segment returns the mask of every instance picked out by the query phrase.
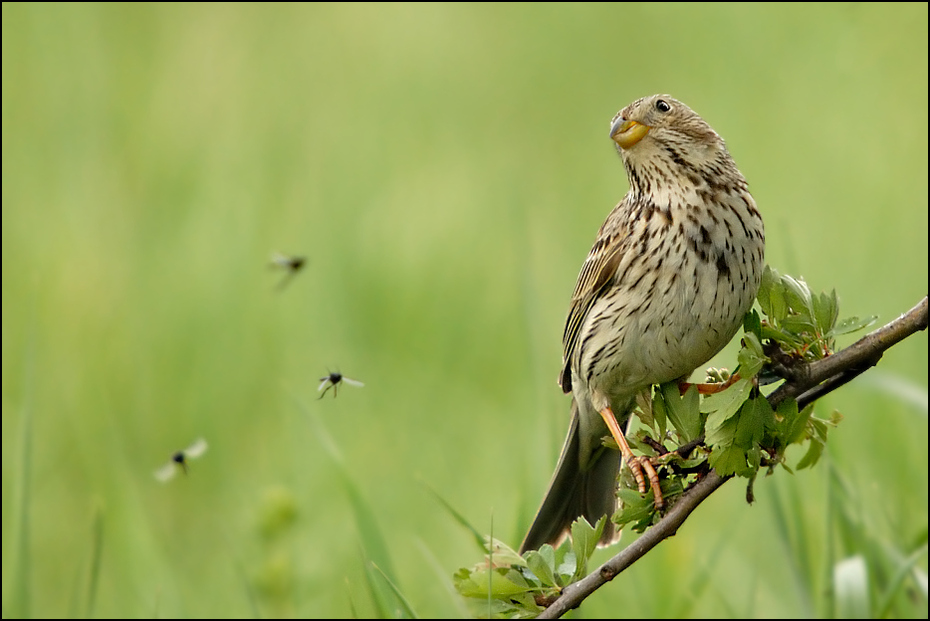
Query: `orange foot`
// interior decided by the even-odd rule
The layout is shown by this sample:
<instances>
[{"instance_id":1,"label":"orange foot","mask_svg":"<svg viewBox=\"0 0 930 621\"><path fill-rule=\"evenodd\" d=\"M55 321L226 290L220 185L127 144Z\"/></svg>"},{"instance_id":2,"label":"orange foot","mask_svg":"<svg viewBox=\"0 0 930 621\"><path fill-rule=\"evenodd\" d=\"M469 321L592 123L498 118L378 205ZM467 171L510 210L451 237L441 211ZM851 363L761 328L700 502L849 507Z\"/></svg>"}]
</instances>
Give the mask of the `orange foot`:
<instances>
[{"instance_id":1,"label":"orange foot","mask_svg":"<svg viewBox=\"0 0 930 621\"><path fill-rule=\"evenodd\" d=\"M719 383L698 383L694 384L686 382L679 382L679 388L680 392L683 396L691 386L696 386L698 390L699 394L706 395L713 394L721 392L733 384L740 379L739 373L738 372L731 375L725 382Z\"/></svg>"},{"instance_id":2,"label":"orange foot","mask_svg":"<svg viewBox=\"0 0 930 621\"><path fill-rule=\"evenodd\" d=\"M645 457L638 457L633 454L610 407L599 412L607 425L634 477L637 482L638 489L641 494L646 493L646 479L647 477L654 495L654 507L661 510L664 506L664 499L660 487L658 475L650 460Z\"/></svg>"}]
</instances>

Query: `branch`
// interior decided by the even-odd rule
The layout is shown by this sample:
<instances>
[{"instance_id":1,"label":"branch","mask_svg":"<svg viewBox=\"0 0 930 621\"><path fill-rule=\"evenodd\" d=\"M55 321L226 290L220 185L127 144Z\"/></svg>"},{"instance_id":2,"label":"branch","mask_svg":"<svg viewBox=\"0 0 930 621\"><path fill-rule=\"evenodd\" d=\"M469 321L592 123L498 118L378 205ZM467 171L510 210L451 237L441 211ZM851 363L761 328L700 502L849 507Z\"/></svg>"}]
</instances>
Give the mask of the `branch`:
<instances>
[{"instance_id":1,"label":"branch","mask_svg":"<svg viewBox=\"0 0 930 621\"><path fill-rule=\"evenodd\" d=\"M796 398L800 409L849 381L877 364L885 351L905 338L928 327L928 298L924 297L915 307L897 319L867 335L852 345L833 355L800 367L794 371L786 383L769 395L769 400L774 407L786 398Z\"/></svg>"},{"instance_id":2,"label":"branch","mask_svg":"<svg viewBox=\"0 0 930 621\"><path fill-rule=\"evenodd\" d=\"M538 616L539 620L559 618L568 611L580 605L582 601L603 585L610 581L666 538L673 536L695 508L729 479L719 476L712 470L688 490L665 516L644 534L596 570L584 578L564 588L559 598Z\"/></svg>"},{"instance_id":3,"label":"branch","mask_svg":"<svg viewBox=\"0 0 930 621\"><path fill-rule=\"evenodd\" d=\"M773 408L786 399L796 398L800 408L833 391L877 364L885 351L909 336L928 327L928 298L924 297L922 301L904 315L867 335L852 345L831 356L796 368L786 382L767 397ZM558 618L579 605L596 590L611 580L665 539L674 535L694 509L729 479L721 477L713 470L687 490L667 514L643 535L596 570L581 580L566 587L555 601L539 615L540 619Z\"/></svg>"}]
</instances>

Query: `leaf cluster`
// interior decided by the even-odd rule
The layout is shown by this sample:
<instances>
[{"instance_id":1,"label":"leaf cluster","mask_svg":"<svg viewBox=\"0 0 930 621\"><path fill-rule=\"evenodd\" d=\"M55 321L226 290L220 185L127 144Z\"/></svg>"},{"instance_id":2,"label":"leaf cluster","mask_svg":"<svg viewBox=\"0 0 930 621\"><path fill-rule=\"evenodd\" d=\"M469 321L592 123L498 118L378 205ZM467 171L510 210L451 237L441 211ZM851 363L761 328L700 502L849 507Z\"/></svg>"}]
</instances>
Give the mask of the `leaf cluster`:
<instances>
[{"instance_id":1,"label":"leaf cluster","mask_svg":"<svg viewBox=\"0 0 930 621\"><path fill-rule=\"evenodd\" d=\"M766 266L757 298L759 304L766 319L758 325L747 326L761 339L778 344L780 350L792 357L806 361L821 359L833 353L835 337L865 328L876 322L876 316L861 318L853 316L838 322L839 301L835 290L813 294L804 280L781 274L773 268Z\"/></svg>"},{"instance_id":2,"label":"leaf cluster","mask_svg":"<svg viewBox=\"0 0 930 621\"><path fill-rule=\"evenodd\" d=\"M750 480L747 498L752 499L751 484L763 466L770 472L779 464L789 470L784 453L789 446L808 443L807 451L794 467L799 469L814 466L824 449L828 430L841 420L835 412L827 420L814 416L813 404L799 410L795 400L785 400L772 407L759 386L791 375L792 368L832 354L836 336L867 327L876 321L874 317L863 319L852 317L838 322L839 302L836 292L814 294L803 279L781 274L767 265L757 297L760 310L752 309L744 319L744 332L737 357L738 365L732 376L727 370L708 369L708 379L730 385L724 390L700 397L694 385L682 394L676 382L655 387L651 401L639 400L639 418L649 428L636 436L645 440L650 433L663 441L653 453L670 481L663 480L663 486L685 489L703 471L692 463L699 460L722 476L740 476ZM621 489L622 508L618 520L621 525L632 522L637 531L648 525L640 515L631 515L626 506L642 511L642 504L629 502L632 495ZM677 448L668 449L667 457L660 454L668 442L678 447L690 445L697 439L703 439L686 461ZM660 517L656 511L651 521L657 521Z\"/></svg>"},{"instance_id":3,"label":"leaf cluster","mask_svg":"<svg viewBox=\"0 0 930 621\"><path fill-rule=\"evenodd\" d=\"M454 576L454 585L460 594L470 599L478 616L516 618L532 618L541 612L548 602L557 598L563 588L586 575L588 562L595 549L605 526L605 517L592 526L580 517L572 526L572 535L570 540L556 548L546 543L540 549L526 552L522 557L514 550L498 540L489 538L485 540L485 561L471 569L462 568Z\"/></svg>"}]
</instances>

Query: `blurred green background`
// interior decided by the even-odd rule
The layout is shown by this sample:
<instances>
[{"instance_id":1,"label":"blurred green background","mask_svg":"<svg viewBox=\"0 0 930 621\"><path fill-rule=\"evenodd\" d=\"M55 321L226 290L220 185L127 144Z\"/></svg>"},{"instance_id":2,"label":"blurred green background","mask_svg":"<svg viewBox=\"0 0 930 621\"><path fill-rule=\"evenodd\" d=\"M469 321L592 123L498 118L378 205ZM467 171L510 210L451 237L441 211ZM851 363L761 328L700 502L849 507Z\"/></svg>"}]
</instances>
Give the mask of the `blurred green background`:
<instances>
[{"instance_id":1,"label":"blurred green background","mask_svg":"<svg viewBox=\"0 0 930 621\"><path fill-rule=\"evenodd\" d=\"M841 295L841 316L877 314L884 324L927 294L927 5L183 5L20 5L2 4L2 571L4 616L344 616L373 614L347 475L377 518L397 584L421 616L458 616L467 612L450 588L452 572L481 560L472 540L428 491L434 489L480 529L517 545L549 481L568 421L568 400L556 386L563 322L577 272L603 219L628 186L606 127L616 111L638 97L665 91L689 104L725 138L766 219L769 264ZM927 336L921 333L887 352L878 368L819 403L822 417L837 408L846 418L830 437L829 456L814 469L759 480L753 507L737 481L720 490L673 538L584 605L586 616L829 616L833 566L845 557L866 558L872 611L891 592L890 616L927 613L911 577L891 590L894 559L914 554L923 577L927 566ZM161 486L151 471L200 435L212 445L187 476ZM268 258L273 251L308 255L309 265L282 291ZM335 369L367 383L317 401L318 378ZM732 347L714 363L734 366ZM327 436L345 461L334 461Z\"/></svg>"}]
</instances>

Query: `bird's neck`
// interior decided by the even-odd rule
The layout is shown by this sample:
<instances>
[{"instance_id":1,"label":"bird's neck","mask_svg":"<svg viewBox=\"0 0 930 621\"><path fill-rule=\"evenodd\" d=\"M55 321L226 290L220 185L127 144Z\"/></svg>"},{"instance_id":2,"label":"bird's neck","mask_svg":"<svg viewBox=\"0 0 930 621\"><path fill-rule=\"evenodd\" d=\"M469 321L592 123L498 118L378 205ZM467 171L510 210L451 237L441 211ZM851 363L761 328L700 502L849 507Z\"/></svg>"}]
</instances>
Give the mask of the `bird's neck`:
<instances>
[{"instance_id":1,"label":"bird's neck","mask_svg":"<svg viewBox=\"0 0 930 621\"><path fill-rule=\"evenodd\" d=\"M706 203L722 194L737 194L748 193L746 182L727 154L718 152L711 157L698 159L686 159L673 150L659 153L653 153L649 159L641 162L629 157L625 162L630 188L630 194L635 203L650 204L659 209L674 211L687 208L691 205ZM721 179L727 180L725 185L721 183Z\"/></svg>"}]
</instances>

